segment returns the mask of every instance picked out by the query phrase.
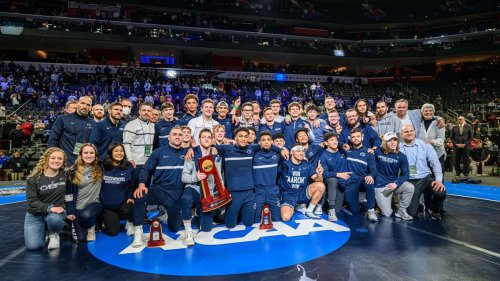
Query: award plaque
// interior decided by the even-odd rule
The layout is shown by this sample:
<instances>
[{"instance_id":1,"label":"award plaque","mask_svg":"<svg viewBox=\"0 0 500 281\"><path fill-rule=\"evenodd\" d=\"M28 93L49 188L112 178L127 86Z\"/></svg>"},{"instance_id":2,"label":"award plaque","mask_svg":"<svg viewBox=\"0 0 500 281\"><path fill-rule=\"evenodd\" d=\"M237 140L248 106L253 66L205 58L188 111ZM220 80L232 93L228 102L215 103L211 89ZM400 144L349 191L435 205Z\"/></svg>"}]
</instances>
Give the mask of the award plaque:
<instances>
[{"instance_id":1,"label":"award plaque","mask_svg":"<svg viewBox=\"0 0 500 281\"><path fill-rule=\"evenodd\" d=\"M231 196L229 192L224 186L220 178L219 173L216 167L214 158L211 154L198 159L200 173L204 173L207 177L201 181L202 199L201 198L202 212L208 212L217 209L227 204L232 200Z\"/></svg>"},{"instance_id":2,"label":"award plaque","mask_svg":"<svg viewBox=\"0 0 500 281\"><path fill-rule=\"evenodd\" d=\"M268 205L267 204L263 206L261 213L261 223L259 227L259 229L272 229L273 227L271 215L270 210Z\"/></svg>"},{"instance_id":3,"label":"award plaque","mask_svg":"<svg viewBox=\"0 0 500 281\"><path fill-rule=\"evenodd\" d=\"M162 236L162 227L160 221L156 218L152 220L150 228L150 237L148 242L147 243L147 247L156 247L163 246L165 245L165 241Z\"/></svg>"}]
</instances>

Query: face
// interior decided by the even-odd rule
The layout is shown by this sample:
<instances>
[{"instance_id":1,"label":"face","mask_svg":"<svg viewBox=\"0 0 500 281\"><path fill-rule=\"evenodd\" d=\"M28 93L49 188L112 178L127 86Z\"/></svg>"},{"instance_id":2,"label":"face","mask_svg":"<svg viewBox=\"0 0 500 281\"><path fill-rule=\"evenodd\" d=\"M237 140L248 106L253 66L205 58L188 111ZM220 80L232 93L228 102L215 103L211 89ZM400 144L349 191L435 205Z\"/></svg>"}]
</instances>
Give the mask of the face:
<instances>
[{"instance_id":1,"label":"face","mask_svg":"<svg viewBox=\"0 0 500 281\"><path fill-rule=\"evenodd\" d=\"M424 111L422 113L423 118L426 120L431 120L433 118L434 114L433 110L430 108L424 108Z\"/></svg>"},{"instance_id":2,"label":"face","mask_svg":"<svg viewBox=\"0 0 500 281\"><path fill-rule=\"evenodd\" d=\"M291 117L294 118L298 118L300 115L300 108L297 106L292 106L291 108L290 106L289 112Z\"/></svg>"},{"instance_id":3,"label":"face","mask_svg":"<svg viewBox=\"0 0 500 281\"><path fill-rule=\"evenodd\" d=\"M252 118L253 114L253 107L249 105L247 105L242 108L242 110L243 118L247 120L250 120L248 119Z\"/></svg>"},{"instance_id":4,"label":"face","mask_svg":"<svg viewBox=\"0 0 500 281\"><path fill-rule=\"evenodd\" d=\"M151 119L149 120L153 123L155 123L159 120L160 116L160 111L156 109L152 111Z\"/></svg>"},{"instance_id":5,"label":"face","mask_svg":"<svg viewBox=\"0 0 500 281\"><path fill-rule=\"evenodd\" d=\"M397 149L397 147L399 140L396 138L392 138L391 140L387 141L387 146L390 150L394 150L393 151Z\"/></svg>"},{"instance_id":6,"label":"face","mask_svg":"<svg viewBox=\"0 0 500 281\"><path fill-rule=\"evenodd\" d=\"M224 105L221 105L217 107L217 111L220 116L220 117L224 118L228 113L229 111L228 107Z\"/></svg>"},{"instance_id":7,"label":"face","mask_svg":"<svg viewBox=\"0 0 500 281\"><path fill-rule=\"evenodd\" d=\"M92 115L95 117L93 118L102 119L104 116L104 109L102 105L95 105L92 109Z\"/></svg>"},{"instance_id":8,"label":"face","mask_svg":"<svg viewBox=\"0 0 500 281\"><path fill-rule=\"evenodd\" d=\"M260 105L257 103L252 103L253 111L254 114L260 114L261 108L260 110Z\"/></svg>"},{"instance_id":9,"label":"face","mask_svg":"<svg viewBox=\"0 0 500 281\"><path fill-rule=\"evenodd\" d=\"M147 122L151 121L152 113L153 110L151 106L145 105L141 107L139 112L140 116L141 119Z\"/></svg>"},{"instance_id":10,"label":"face","mask_svg":"<svg viewBox=\"0 0 500 281\"><path fill-rule=\"evenodd\" d=\"M280 105L281 107L280 103L275 103L271 104L272 111L274 114L275 115L279 115L280 109Z\"/></svg>"},{"instance_id":11,"label":"face","mask_svg":"<svg viewBox=\"0 0 500 281\"><path fill-rule=\"evenodd\" d=\"M403 117L406 116L408 109L408 104L405 102L399 102L396 106L396 113L399 117Z\"/></svg>"},{"instance_id":12,"label":"face","mask_svg":"<svg viewBox=\"0 0 500 281\"><path fill-rule=\"evenodd\" d=\"M362 139L362 134L358 132L357 132L355 133L354 133L350 135L350 139L351 143L355 146L357 146L361 145L362 141L363 137Z\"/></svg>"},{"instance_id":13,"label":"face","mask_svg":"<svg viewBox=\"0 0 500 281\"><path fill-rule=\"evenodd\" d=\"M212 134L208 132L205 132L201 134L199 142L202 147L205 148L209 148L212 144L213 138Z\"/></svg>"},{"instance_id":14,"label":"face","mask_svg":"<svg viewBox=\"0 0 500 281\"><path fill-rule=\"evenodd\" d=\"M191 139L191 131L188 129L183 129L182 132L183 133L182 138L182 142L183 142L187 143L191 141L192 137Z\"/></svg>"},{"instance_id":15,"label":"face","mask_svg":"<svg viewBox=\"0 0 500 281\"><path fill-rule=\"evenodd\" d=\"M81 156L84 164L89 165L93 163L96 158L96 154L95 149L91 146L87 145L87 146L82 147Z\"/></svg>"},{"instance_id":16,"label":"face","mask_svg":"<svg viewBox=\"0 0 500 281\"><path fill-rule=\"evenodd\" d=\"M305 155L305 153L303 149L299 150L292 150L291 153L292 157L296 160L298 161L302 161L304 159Z\"/></svg>"},{"instance_id":17,"label":"face","mask_svg":"<svg viewBox=\"0 0 500 281\"><path fill-rule=\"evenodd\" d=\"M65 110L66 113L69 114L70 114L74 113L77 109L78 108L78 104L74 103L69 105L68 106Z\"/></svg>"},{"instance_id":18,"label":"face","mask_svg":"<svg viewBox=\"0 0 500 281\"><path fill-rule=\"evenodd\" d=\"M173 128L170 133L169 137L169 141L172 146L179 147L183 141L184 134L183 130L182 130L179 128ZM189 135L190 137L190 134L186 134Z\"/></svg>"},{"instance_id":19,"label":"face","mask_svg":"<svg viewBox=\"0 0 500 281\"><path fill-rule=\"evenodd\" d=\"M20 157L20 153L19 152L15 152L14 155L15 158L19 158Z\"/></svg>"},{"instance_id":20,"label":"face","mask_svg":"<svg viewBox=\"0 0 500 281\"><path fill-rule=\"evenodd\" d=\"M301 144L304 145L308 144L309 140L309 138L306 132L302 131L301 131L297 134L296 138L296 142Z\"/></svg>"},{"instance_id":21,"label":"face","mask_svg":"<svg viewBox=\"0 0 500 281\"><path fill-rule=\"evenodd\" d=\"M367 111L367 107L365 102L363 101L359 101L361 102L358 102L357 106L357 110L361 113L366 113Z\"/></svg>"},{"instance_id":22,"label":"face","mask_svg":"<svg viewBox=\"0 0 500 281\"><path fill-rule=\"evenodd\" d=\"M370 125L373 127L375 127L377 125L378 121L375 115L372 115L369 120Z\"/></svg>"},{"instance_id":23,"label":"face","mask_svg":"<svg viewBox=\"0 0 500 281\"><path fill-rule=\"evenodd\" d=\"M318 114L316 110L309 110L307 113L307 115L310 121L311 120L315 120L317 118Z\"/></svg>"},{"instance_id":24,"label":"face","mask_svg":"<svg viewBox=\"0 0 500 281\"><path fill-rule=\"evenodd\" d=\"M338 139L335 137L330 137L332 138L328 139L327 144L328 148L332 149L333 150L337 150L338 148Z\"/></svg>"},{"instance_id":25,"label":"face","mask_svg":"<svg viewBox=\"0 0 500 281\"><path fill-rule=\"evenodd\" d=\"M114 161L121 162L124 158L125 154L124 150L122 146L118 145L112 151L112 158Z\"/></svg>"},{"instance_id":26,"label":"face","mask_svg":"<svg viewBox=\"0 0 500 281\"><path fill-rule=\"evenodd\" d=\"M247 140L248 144L253 144L255 142L256 138L256 134L253 130L249 130L248 141Z\"/></svg>"},{"instance_id":27,"label":"face","mask_svg":"<svg viewBox=\"0 0 500 281\"><path fill-rule=\"evenodd\" d=\"M51 153L48 160L48 168L52 170L58 170L63 166L64 160L64 155L62 152L58 151L55 151Z\"/></svg>"},{"instance_id":28,"label":"face","mask_svg":"<svg viewBox=\"0 0 500 281\"><path fill-rule=\"evenodd\" d=\"M202 112L204 116L208 118L212 116L214 112L214 105L212 103L208 102L207 102L202 105Z\"/></svg>"},{"instance_id":29,"label":"face","mask_svg":"<svg viewBox=\"0 0 500 281\"><path fill-rule=\"evenodd\" d=\"M117 120L121 119L122 115L122 106L120 106L116 105L116 106L111 107L108 111L109 116L113 119Z\"/></svg>"},{"instance_id":30,"label":"face","mask_svg":"<svg viewBox=\"0 0 500 281\"><path fill-rule=\"evenodd\" d=\"M353 111L350 111L346 113L346 123L351 126L353 126L357 124L358 120L358 115L357 113Z\"/></svg>"},{"instance_id":31,"label":"face","mask_svg":"<svg viewBox=\"0 0 500 281\"><path fill-rule=\"evenodd\" d=\"M162 113L164 118L168 120L171 120L173 118L174 114L174 109L172 108L167 108L163 109Z\"/></svg>"},{"instance_id":32,"label":"face","mask_svg":"<svg viewBox=\"0 0 500 281\"><path fill-rule=\"evenodd\" d=\"M274 145L280 148L283 148L285 145L285 140L281 138L278 138L274 140Z\"/></svg>"},{"instance_id":33,"label":"face","mask_svg":"<svg viewBox=\"0 0 500 281\"><path fill-rule=\"evenodd\" d=\"M334 125L338 124L340 117L339 119L339 115L338 112L332 112L334 113L329 113L328 116L328 120L330 124L334 124Z\"/></svg>"},{"instance_id":34,"label":"face","mask_svg":"<svg viewBox=\"0 0 500 281\"><path fill-rule=\"evenodd\" d=\"M376 106L376 111L378 115L383 116L387 113L388 109L387 105L384 103L378 103Z\"/></svg>"},{"instance_id":35,"label":"face","mask_svg":"<svg viewBox=\"0 0 500 281\"><path fill-rule=\"evenodd\" d=\"M198 104L196 100L194 99L188 99L185 104L185 106L187 110L187 111L192 113L196 112L196 111Z\"/></svg>"},{"instance_id":36,"label":"face","mask_svg":"<svg viewBox=\"0 0 500 281\"><path fill-rule=\"evenodd\" d=\"M264 112L264 117L267 122L273 122L275 115L272 110L268 110Z\"/></svg>"},{"instance_id":37,"label":"face","mask_svg":"<svg viewBox=\"0 0 500 281\"><path fill-rule=\"evenodd\" d=\"M225 130L223 128L219 128L217 129L216 129L214 133L215 137L216 140L218 141L222 141L224 139L225 135Z\"/></svg>"},{"instance_id":38,"label":"face","mask_svg":"<svg viewBox=\"0 0 500 281\"><path fill-rule=\"evenodd\" d=\"M246 146L248 144L248 140L249 134L247 132L241 131L235 136L236 145L237 144L239 146Z\"/></svg>"},{"instance_id":39,"label":"face","mask_svg":"<svg viewBox=\"0 0 500 281\"><path fill-rule=\"evenodd\" d=\"M127 100L123 100L121 101L122 107L122 111L124 116L128 116L130 113L132 108L132 104L131 101Z\"/></svg>"},{"instance_id":40,"label":"face","mask_svg":"<svg viewBox=\"0 0 500 281\"><path fill-rule=\"evenodd\" d=\"M91 100L89 97L85 97L80 99L77 105L77 109L79 113L79 114L84 116L88 115L91 109Z\"/></svg>"},{"instance_id":41,"label":"face","mask_svg":"<svg viewBox=\"0 0 500 281\"><path fill-rule=\"evenodd\" d=\"M465 118L461 116L458 118L458 123L461 125L465 123Z\"/></svg>"},{"instance_id":42,"label":"face","mask_svg":"<svg viewBox=\"0 0 500 281\"><path fill-rule=\"evenodd\" d=\"M334 109L335 105L335 103L334 99L328 98L330 99L325 99L324 105L327 110L331 110Z\"/></svg>"},{"instance_id":43,"label":"face","mask_svg":"<svg viewBox=\"0 0 500 281\"><path fill-rule=\"evenodd\" d=\"M273 143L271 136L267 135L265 135L260 138L259 143L262 149L270 149Z\"/></svg>"},{"instance_id":44,"label":"face","mask_svg":"<svg viewBox=\"0 0 500 281\"><path fill-rule=\"evenodd\" d=\"M410 126L404 126L401 131L401 135L402 135L404 141L409 142L413 141L415 138L415 131L413 127L414 126L408 125Z\"/></svg>"}]
</instances>

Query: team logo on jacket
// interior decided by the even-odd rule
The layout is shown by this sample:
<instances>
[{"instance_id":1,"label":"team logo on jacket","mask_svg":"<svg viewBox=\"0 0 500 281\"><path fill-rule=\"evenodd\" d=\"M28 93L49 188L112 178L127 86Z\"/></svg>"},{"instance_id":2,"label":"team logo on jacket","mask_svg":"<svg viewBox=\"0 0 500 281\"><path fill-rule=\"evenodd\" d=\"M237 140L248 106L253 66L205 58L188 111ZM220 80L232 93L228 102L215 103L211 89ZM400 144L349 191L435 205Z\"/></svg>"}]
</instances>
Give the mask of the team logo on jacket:
<instances>
[{"instance_id":1,"label":"team logo on jacket","mask_svg":"<svg viewBox=\"0 0 500 281\"><path fill-rule=\"evenodd\" d=\"M102 261L118 267L136 271L158 274L185 276L203 276L224 275L246 273L267 270L289 266L315 259L333 252L347 242L350 236L350 229L342 221L332 222L325 219L311 220L299 213L294 216L290 222L273 222L273 229L261 230L258 223L250 227L239 225L232 229L228 229L223 226L214 227L211 232L199 232L195 238L196 245L189 247L184 245L179 232L175 233L169 231L167 226L163 225L163 237L167 243L163 246L156 248L149 248L145 247L135 248L131 246L133 238L122 232L117 236L111 237L99 232L95 242L87 244L89 251L97 258ZM143 238L147 239L149 235L149 225L145 225Z\"/></svg>"},{"instance_id":2,"label":"team logo on jacket","mask_svg":"<svg viewBox=\"0 0 500 281\"><path fill-rule=\"evenodd\" d=\"M361 151L360 156L364 157L366 154L362 152Z\"/></svg>"}]
</instances>

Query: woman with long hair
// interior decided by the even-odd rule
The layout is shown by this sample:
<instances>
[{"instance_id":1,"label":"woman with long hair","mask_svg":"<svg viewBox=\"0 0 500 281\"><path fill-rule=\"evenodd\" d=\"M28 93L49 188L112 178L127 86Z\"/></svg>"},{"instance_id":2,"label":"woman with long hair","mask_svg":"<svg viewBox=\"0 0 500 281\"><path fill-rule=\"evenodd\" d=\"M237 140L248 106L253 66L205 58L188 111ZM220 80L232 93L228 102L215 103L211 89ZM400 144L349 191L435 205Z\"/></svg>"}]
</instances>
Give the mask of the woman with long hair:
<instances>
[{"instance_id":1,"label":"woman with long hair","mask_svg":"<svg viewBox=\"0 0 500 281\"><path fill-rule=\"evenodd\" d=\"M133 222L133 201L132 196L134 179L133 178L134 170L133 166L129 163L125 154L125 150L123 145L119 143L112 143L107 150L106 157L103 164L104 170L104 174L101 189L100 197L103 208L102 218L104 225L104 232L109 235L114 236L118 234L120 230L120 218L124 216L127 220L125 228L127 231L127 235L134 235Z\"/></svg>"},{"instance_id":2,"label":"woman with long hair","mask_svg":"<svg viewBox=\"0 0 500 281\"><path fill-rule=\"evenodd\" d=\"M66 178L64 170L66 165L66 156L63 150L56 148L48 148L39 160L33 171L28 177L26 190L26 194L28 205L24 226L24 236L27 249L32 250L40 248L44 246L46 233L48 233L49 240L48 247L49 250L59 248L60 244L60 239L59 234L62 230L65 222L65 202Z\"/></svg>"},{"instance_id":3,"label":"woman with long hair","mask_svg":"<svg viewBox=\"0 0 500 281\"><path fill-rule=\"evenodd\" d=\"M99 201L103 176L103 171L97 155L97 149L92 143L86 143L82 145L75 163L70 169L68 173L68 181L66 195L67 212L68 214L67 218L72 221L72 230L73 238L79 242L88 241L93 241L96 239L95 232L95 227L96 217L102 212L102 207Z\"/></svg>"}]
</instances>

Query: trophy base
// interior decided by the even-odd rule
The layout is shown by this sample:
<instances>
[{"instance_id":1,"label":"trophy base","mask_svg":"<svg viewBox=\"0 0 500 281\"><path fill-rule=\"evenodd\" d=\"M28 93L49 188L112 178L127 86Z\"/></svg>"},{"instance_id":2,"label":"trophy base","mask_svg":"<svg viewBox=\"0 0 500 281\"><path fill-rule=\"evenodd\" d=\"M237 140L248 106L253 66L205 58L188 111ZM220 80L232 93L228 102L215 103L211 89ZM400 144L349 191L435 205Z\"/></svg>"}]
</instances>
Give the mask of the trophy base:
<instances>
[{"instance_id":1,"label":"trophy base","mask_svg":"<svg viewBox=\"0 0 500 281\"><path fill-rule=\"evenodd\" d=\"M153 241L148 241L147 243L147 247L150 248L156 247L160 247L165 245L165 240L161 239L163 240Z\"/></svg>"},{"instance_id":2,"label":"trophy base","mask_svg":"<svg viewBox=\"0 0 500 281\"><path fill-rule=\"evenodd\" d=\"M259 227L259 229L264 230L272 229L273 227L273 225L271 224L261 224Z\"/></svg>"},{"instance_id":3,"label":"trophy base","mask_svg":"<svg viewBox=\"0 0 500 281\"><path fill-rule=\"evenodd\" d=\"M213 200L206 200L204 197L201 201L202 209L203 212L209 212L219 208L226 205L232 201L232 199L231 197L227 197L225 198L222 197L218 198L213 198Z\"/></svg>"}]
</instances>

